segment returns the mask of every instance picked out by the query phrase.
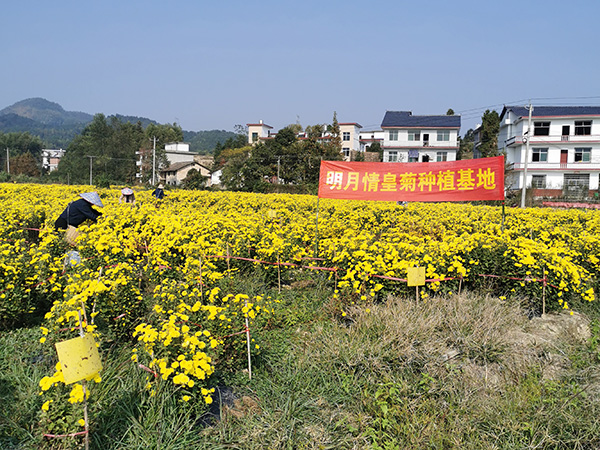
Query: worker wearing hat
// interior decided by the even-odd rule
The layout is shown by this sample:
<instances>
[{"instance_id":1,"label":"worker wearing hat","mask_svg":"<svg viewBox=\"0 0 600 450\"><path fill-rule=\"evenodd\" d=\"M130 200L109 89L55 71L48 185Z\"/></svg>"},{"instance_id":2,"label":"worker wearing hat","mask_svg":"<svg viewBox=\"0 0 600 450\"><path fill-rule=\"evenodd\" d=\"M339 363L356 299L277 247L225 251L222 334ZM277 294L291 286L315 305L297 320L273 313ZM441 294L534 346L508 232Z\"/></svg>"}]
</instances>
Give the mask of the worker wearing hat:
<instances>
[{"instance_id":1,"label":"worker wearing hat","mask_svg":"<svg viewBox=\"0 0 600 450\"><path fill-rule=\"evenodd\" d=\"M88 219L96 223L98 217L103 214L91 207L93 206L103 207L102 201L96 192L80 193L80 199L70 203L55 222L55 229L66 229L70 226L77 227Z\"/></svg>"},{"instance_id":2,"label":"worker wearing hat","mask_svg":"<svg viewBox=\"0 0 600 450\"><path fill-rule=\"evenodd\" d=\"M153 196L157 199L162 200L164 197L165 196L164 191L164 186L161 182L153 192L152 195Z\"/></svg>"},{"instance_id":3,"label":"worker wearing hat","mask_svg":"<svg viewBox=\"0 0 600 450\"><path fill-rule=\"evenodd\" d=\"M121 190L121 196L119 199L119 203L128 203L135 204L135 198L134 191L130 188L125 188Z\"/></svg>"}]
</instances>

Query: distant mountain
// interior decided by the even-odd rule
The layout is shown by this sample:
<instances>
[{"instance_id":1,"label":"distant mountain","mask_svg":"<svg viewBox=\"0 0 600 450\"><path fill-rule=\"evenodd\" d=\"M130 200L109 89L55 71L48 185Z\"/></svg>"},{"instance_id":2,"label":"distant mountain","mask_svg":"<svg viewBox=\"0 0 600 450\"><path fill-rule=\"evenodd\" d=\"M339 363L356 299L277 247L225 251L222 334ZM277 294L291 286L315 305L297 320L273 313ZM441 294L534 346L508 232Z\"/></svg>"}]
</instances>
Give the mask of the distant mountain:
<instances>
[{"instance_id":1,"label":"distant mountain","mask_svg":"<svg viewBox=\"0 0 600 450\"><path fill-rule=\"evenodd\" d=\"M48 148L66 148L76 135L80 134L88 123L93 120L93 115L82 112L65 111L61 105L42 98L30 98L19 102L0 110L0 132L6 133L13 132L28 132L32 135L39 136ZM235 133L222 130L212 130L208 131L184 131L184 140L190 144L190 150L203 154L212 153L218 141L224 143L227 139L235 137ZM159 123L149 118L116 114L114 116L123 122L135 123L140 122L144 128L151 124Z\"/></svg>"},{"instance_id":2,"label":"distant mountain","mask_svg":"<svg viewBox=\"0 0 600 450\"><path fill-rule=\"evenodd\" d=\"M31 98L20 101L6 108L0 110L0 116L8 114L15 114L22 117L27 118L48 126L59 126L73 124L89 123L94 117L88 113L65 111L59 104L40 98Z\"/></svg>"}]
</instances>

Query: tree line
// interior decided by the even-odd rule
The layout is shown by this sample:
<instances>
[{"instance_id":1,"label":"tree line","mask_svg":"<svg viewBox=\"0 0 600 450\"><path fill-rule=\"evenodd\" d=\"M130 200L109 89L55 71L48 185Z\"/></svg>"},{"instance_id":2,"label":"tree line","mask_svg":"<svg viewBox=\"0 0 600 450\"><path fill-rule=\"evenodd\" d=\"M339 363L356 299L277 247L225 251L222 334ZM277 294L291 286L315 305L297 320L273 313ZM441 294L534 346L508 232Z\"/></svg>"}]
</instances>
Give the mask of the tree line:
<instances>
[{"instance_id":1,"label":"tree line","mask_svg":"<svg viewBox=\"0 0 600 450\"><path fill-rule=\"evenodd\" d=\"M88 184L92 174L92 182L99 185L120 184L132 184L136 182L149 182L152 176L153 160L153 147L156 139L156 171L168 164L164 148L166 143L183 141L183 131L178 124L168 124L164 125L151 123L144 128L141 122L134 123L126 122L115 116L108 118L102 114L97 114L89 124L71 141L59 163L57 170L49 173L42 173L42 155L43 143L41 139L28 133L0 133L0 147L4 152L0 152L0 156L5 172L10 169L10 175L23 175L29 177L43 177L46 181L73 184ZM142 173L142 178L137 177L137 173ZM141 161L141 168L135 163Z\"/></svg>"},{"instance_id":2,"label":"tree line","mask_svg":"<svg viewBox=\"0 0 600 450\"><path fill-rule=\"evenodd\" d=\"M44 145L41 139L26 132L0 133L0 159L4 171L7 171L7 156L10 162L10 174L31 177L41 177L47 181L74 184L88 184L92 175L92 183L97 185L147 183L151 181L153 164L153 146L156 138L156 172L169 164L163 147L166 143L184 141L184 132L178 124L132 123L117 116L107 117L98 113L69 144L57 170L50 173L42 173L41 155ZM342 160L342 144L336 112L331 123L311 125L304 128L299 124L292 124L282 129L271 139L260 141L252 146L248 144L246 127L236 125L235 130L223 143L217 142L213 153L214 159L213 171L221 171L221 186L230 190L253 192L315 192L317 187L321 160ZM500 121L498 112L488 110L483 114L477 151L481 157L498 155L497 142ZM458 159L468 159L474 157L474 130L468 130L460 140ZM191 170L182 187L192 189L205 188L207 183L198 171ZM141 161L141 167L137 165L136 161Z\"/></svg>"}]
</instances>

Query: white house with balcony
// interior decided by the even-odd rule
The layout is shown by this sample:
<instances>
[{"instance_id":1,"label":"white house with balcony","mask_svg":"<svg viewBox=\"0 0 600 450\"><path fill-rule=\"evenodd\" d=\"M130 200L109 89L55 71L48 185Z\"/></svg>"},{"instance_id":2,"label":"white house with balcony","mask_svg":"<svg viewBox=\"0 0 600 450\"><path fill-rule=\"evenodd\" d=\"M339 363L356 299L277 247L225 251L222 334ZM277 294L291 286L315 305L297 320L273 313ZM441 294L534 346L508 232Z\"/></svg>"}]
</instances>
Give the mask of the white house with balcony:
<instances>
[{"instance_id":1,"label":"white house with balcony","mask_svg":"<svg viewBox=\"0 0 600 450\"><path fill-rule=\"evenodd\" d=\"M461 117L457 115L414 115L409 111L387 111L381 125L383 132L383 162L430 162L455 161L459 146L458 139L461 122Z\"/></svg>"},{"instance_id":2,"label":"white house with balcony","mask_svg":"<svg viewBox=\"0 0 600 450\"><path fill-rule=\"evenodd\" d=\"M529 112L527 107L519 106L505 106L500 117L500 128L498 138L498 149L506 155L506 161L514 168L506 186L512 189L522 189L526 163L527 167L525 185L535 189L534 196L543 197L559 197L582 198L592 197L599 187L600 161L600 106L534 106L532 111L531 130L529 130ZM527 140L529 138L529 152L526 156Z\"/></svg>"},{"instance_id":3,"label":"white house with balcony","mask_svg":"<svg viewBox=\"0 0 600 450\"><path fill-rule=\"evenodd\" d=\"M42 149L42 166L46 171L51 172L57 169L61 158L65 155L66 150L62 149Z\"/></svg>"},{"instance_id":4,"label":"white house with balcony","mask_svg":"<svg viewBox=\"0 0 600 450\"><path fill-rule=\"evenodd\" d=\"M381 146L383 146L385 131L378 129L380 130L367 130L361 131L359 139L360 143L360 152L370 152L373 144L377 143Z\"/></svg>"}]
</instances>

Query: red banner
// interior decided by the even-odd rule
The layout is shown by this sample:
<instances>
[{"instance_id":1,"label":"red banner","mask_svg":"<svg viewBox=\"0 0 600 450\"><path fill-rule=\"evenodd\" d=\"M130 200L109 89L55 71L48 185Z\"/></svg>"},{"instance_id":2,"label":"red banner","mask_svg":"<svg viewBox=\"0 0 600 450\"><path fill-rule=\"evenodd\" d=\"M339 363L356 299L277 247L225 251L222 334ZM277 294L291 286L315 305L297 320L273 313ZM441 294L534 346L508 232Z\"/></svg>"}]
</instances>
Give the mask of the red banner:
<instances>
[{"instance_id":1,"label":"red banner","mask_svg":"<svg viewBox=\"0 0 600 450\"><path fill-rule=\"evenodd\" d=\"M504 156L497 157L444 162L402 163L322 161L320 169L319 190L319 197L356 200L399 201L431 202L440 201L504 200Z\"/></svg>"}]
</instances>

